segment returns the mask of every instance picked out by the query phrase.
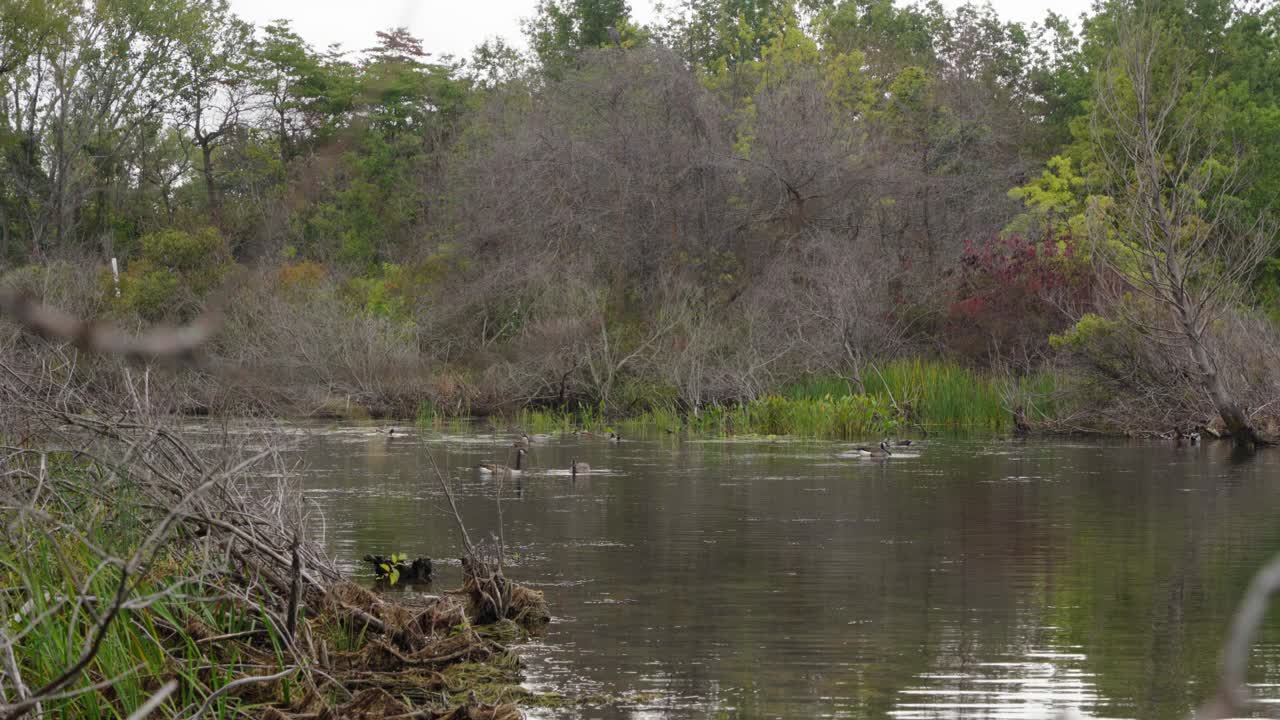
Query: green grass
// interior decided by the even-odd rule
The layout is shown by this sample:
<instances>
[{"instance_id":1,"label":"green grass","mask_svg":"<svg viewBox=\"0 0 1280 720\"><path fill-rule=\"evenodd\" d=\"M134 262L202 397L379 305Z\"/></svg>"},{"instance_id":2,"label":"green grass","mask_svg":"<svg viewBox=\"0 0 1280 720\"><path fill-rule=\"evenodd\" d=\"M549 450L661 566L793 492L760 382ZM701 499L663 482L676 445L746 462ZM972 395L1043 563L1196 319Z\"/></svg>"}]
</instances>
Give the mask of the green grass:
<instances>
[{"instance_id":1,"label":"green grass","mask_svg":"<svg viewBox=\"0 0 1280 720\"><path fill-rule=\"evenodd\" d=\"M124 490L102 498L89 477L75 468L59 468L50 473L57 481L66 515L54 518L5 516L11 542L0 543L0 609L5 637L14 640L14 652L24 683L32 689L43 687L76 662L96 634L96 615L105 600L115 597L121 576L120 564L103 563L103 553L126 559L141 542L147 528L133 515L137 509ZM98 651L83 672L64 689L75 696L43 703L45 716L102 719L126 718L167 681L177 676L179 687L158 710L159 716L172 716L182 708L197 705L223 685L244 674L242 645L235 643L199 643L200 638L273 627L264 615L237 603L216 600L220 589L203 582L175 580L197 577L198 559L180 543L167 543L127 593L131 600L153 596L155 601L122 610L107 627ZM206 717L237 717L245 705L225 695ZM86 604L67 600L86 596L100 599ZM89 686L114 679L109 688L93 689Z\"/></svg>"},{"instance_id":2,"label":"green grass","mask_svg":"<svg viewBox=\"0 0 1280 720\"><path fill-rule=\"evenodd\" d=\"M1014 409L1021 406L1030 420L1055 417L1057 378L1049 371L1021 377L996 375L941 361L909 359L866 368L860 387L850 379L834 375L811 376L748 403L704 407L697 417L683 416L671 403L653 407L623 419L609 419L599 408L567 412L550 409L523 409L507 420L528 432L563 433L579 429L600 432L629 427L653 427L706 434L779 435L841 439L867 438L899 434L921 427L930 430L1002 431L1011 428Z\"/></svg>"},{"instance_id":3,"label":"green grass","mask_svg":"<svg viewBox=\"0 0 1280 720\"><path fill-rule=\"evenodd\" d=\"M902 418L891 405L874 396L845 394L840 396L828 394L818 397L787 397L783 395L770 395L749 403L729 407L717 406L706 409L698 419L690 419L689 426L691 430L721 434L782 435L846 439L893 433L902 426Z\"/></svg>"},{"instance_id":4,"label":"green grass","mask_svg":"<svg viewBox=\"0 0 1280 720\"><path fill-rule=\"evenodd\" d=\"M928 428L1003 428L1011 421L1011 412L1006 406L1000 387L988 377L957 365L916 359L890 363L863 373L863 379L869 394L884 398L893 398L910 418Z\"/></svg>"},{"instance_id":5,"label":"green grass","mask_svg":"<svg viewBox=\"0 0 1280 720\"><path fill-rule=\"evenodd\" d=\"M521 409L510 419L513 424L528 432L541 433L566 433L581 429L595 431L605 430L608 426L602 413L591 409L580 409L573 411L567 411L539 408L541 409Z\"/></svg>"},{"instance_id":6,"label":"green grass","mask_svg":"<svg viewBox=\"0 0 1280 720\"><path fill-rule=\"evenodd\" d=\"M1048 371L1020 377L998 376L943 362L914 359L893 362L867 369L862 376L866 394L897 407L903 415L903 420L932 429L1005 429L1011 425L1013 409L1021 405L1030 417L1052 417L1056 410L1053 398L1057 387L1057 378ZM794 400L812 399L828 395L835 397L851 395L854 387L851 381L839 377L821 376L788 387L783 395Z\"/></svg>"}]
</instances>

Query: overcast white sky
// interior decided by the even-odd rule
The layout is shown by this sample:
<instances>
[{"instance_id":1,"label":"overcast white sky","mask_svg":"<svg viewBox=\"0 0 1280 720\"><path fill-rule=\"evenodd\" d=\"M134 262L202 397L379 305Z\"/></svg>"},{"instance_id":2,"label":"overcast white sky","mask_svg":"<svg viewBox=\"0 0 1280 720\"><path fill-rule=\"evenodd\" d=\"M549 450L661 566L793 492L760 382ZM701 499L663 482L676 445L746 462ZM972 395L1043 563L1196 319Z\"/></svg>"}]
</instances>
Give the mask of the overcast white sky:
<instances>
[{"instance_id":1,"label":"overcast white sky","mask_svg":"<svg viewBox=\"0 0 1280 720\"><path fill-rule=\"evenodd\" d=\"M374 45L376 31L397 26L405 26L424 40L426 49L438 55L448 53L463 57L486 38L500 35L523 45L519 20L532 14L537 0L230 0L237 14L259 25L281 17L291 19L297 32L319 49L337 41L347 49L361 49ZM1003 17L1024 21L1040 20L1050 8L1073 19L1089 6L1089 0L992 0L992 4ZM631 0L633 15L641 24L655 19L654 0ZM961 4L962 0L942 0L950 8Z\"/></svg>"}]
</instances>

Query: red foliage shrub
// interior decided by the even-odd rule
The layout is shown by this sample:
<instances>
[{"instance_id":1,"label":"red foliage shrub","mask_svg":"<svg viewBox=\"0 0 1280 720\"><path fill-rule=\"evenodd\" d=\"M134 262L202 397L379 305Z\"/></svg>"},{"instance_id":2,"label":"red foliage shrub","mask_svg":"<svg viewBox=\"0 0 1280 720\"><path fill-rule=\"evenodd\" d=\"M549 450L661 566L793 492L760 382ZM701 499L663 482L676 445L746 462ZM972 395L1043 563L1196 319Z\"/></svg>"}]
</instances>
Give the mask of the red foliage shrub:
<instances>
[{"instance_id":1,"label":"red foliage shrub","mask_svg":"<svg viewBox=\"0 0 1280 720\"><path fill-rule=\"evenodd\" d=\"M1035 241L1015 235L989 239L979 245L967 240L960 261L960 277L955 296L948 309L945 338L950 351L974 360L988 363L998 360L1020 362L1029 360L1047 351L1049 334L1063 331L1079 315L1093 308L1093 277L1089 263L1079 256L1073 239L1066 236Z\"/></svg>"}]
</instances>

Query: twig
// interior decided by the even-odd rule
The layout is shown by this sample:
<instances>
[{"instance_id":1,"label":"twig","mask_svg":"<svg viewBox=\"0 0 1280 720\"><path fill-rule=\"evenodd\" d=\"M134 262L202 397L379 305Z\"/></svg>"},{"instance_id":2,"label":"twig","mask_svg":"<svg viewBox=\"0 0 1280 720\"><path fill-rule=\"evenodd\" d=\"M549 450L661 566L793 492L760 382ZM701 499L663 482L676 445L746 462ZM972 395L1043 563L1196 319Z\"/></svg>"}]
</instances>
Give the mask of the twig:
<instances>
[{"instance_id":1,"label":"twig","mask_svg":"<svg viewBox=\"0 0 1280 720\"><path fill-rule=\"evenodd\" d=\"M298 671L298 667L290 667L273 675L265 676L244 677L231 682L223 686L207 697L199 709L191 715L187 716L184 720L198 720L212 705L219 697L236 688L249 684L275 681L288 676Z\"/></svg>"},{"instance_id":2,"label":"twig","mask_svg":"<svg viewBox=\"0 0 1280 720\"><path fill-rule=\"evenodd\" d=\"M466 552L474 557L476 552L457 506L452 492L447 481L439 469L430 450L425 448L425 442L424 447L429 462L446 496L455 519L461 532Z\"/></svg>"},{"instance_id":3,"label":"twig","mask_svg":"<svg viewBox=\"0 0 1280 720\"><path fill-rule=\"evenodd\" d=\"M292 558L291 571L291 582L286 621L286 629L288 637L292 640L295 636L299 598L301 591L301 560L299 552L299 536L297 530L295 530L291 547Z\"/></svg>"}]
</instances>

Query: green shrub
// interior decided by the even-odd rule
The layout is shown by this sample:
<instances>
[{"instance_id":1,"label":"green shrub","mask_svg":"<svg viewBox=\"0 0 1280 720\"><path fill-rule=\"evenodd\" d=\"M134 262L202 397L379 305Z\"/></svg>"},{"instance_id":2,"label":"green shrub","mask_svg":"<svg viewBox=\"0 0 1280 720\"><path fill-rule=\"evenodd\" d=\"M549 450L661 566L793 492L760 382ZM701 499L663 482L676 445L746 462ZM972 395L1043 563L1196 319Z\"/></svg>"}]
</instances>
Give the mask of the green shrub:
<instances>
[{"instance_id":1,"label":"green shrub","mask_svg":"<svg viewBox=\"0 0 1280 720\"><path fill-rule=\"evenodd\" d=\"M383 263L376 275L352 278L348 283L348 294L354 304L366 314L390 320L404 320L408 318L408 306L404 291L405 272L401 265L390 263Z\"/></svg>"},{"instance_id":2,"label":"green shrub","mask_svg":"<svg viewBox=\"0 0 1280 720\"><path fill-rule=\"evenodd\" d=\"M141 260L132 264L128 272L121 275L119 304L147 320L157 320L163 318L180 300L180 279L174 271L162 267L158 267L146 260Z\"/></svg>"},{"instance_id":3,"label":"green shrub","mask_svg":"<svg viewBox=\"0 0 1280 720\"><path fill-rule=\"evenodd\" d=\"M1050 335L1050 347L1057 351L1072 351L1083 352L1088 350L1092 347L1113 337L1119 330L1118 323L1093 313L1085 313L1077 323L1060 334Z\"/></svg>"},{"instance_id":4,"label":"green shrub","mask_svg":"<svg viewBox=\"0 0 1280 720\"><path fill-rule=\"evenodd\" d=\"M174 229L163 230L144 236L141 241L143 257L167 268L186 271L195 270L220 264L226 257L225 244L216 230L212 228L205 228L194 233L189 233Z\"/></svg>"},{"instance_id":5,"label":"green shrub","mask_svg":"<svg viewBox=\"0 0 1280 720\"><path fill-rule=\"evenodd\" d=\"M205 228L191 233L174 229L163 230L143 236L140 241L141 255L130 262L120 277L118 297L114 291L114 280L107 274L108 293L117 307L150 320L189 315L199 303L223 278L232 266L226 243L216 229Z\"/></svg>"}]
</instances>

